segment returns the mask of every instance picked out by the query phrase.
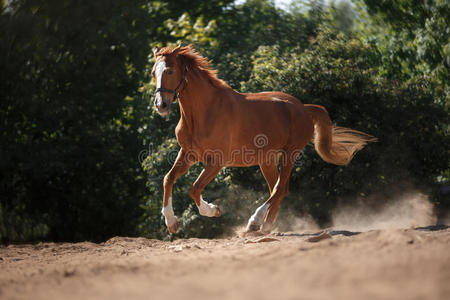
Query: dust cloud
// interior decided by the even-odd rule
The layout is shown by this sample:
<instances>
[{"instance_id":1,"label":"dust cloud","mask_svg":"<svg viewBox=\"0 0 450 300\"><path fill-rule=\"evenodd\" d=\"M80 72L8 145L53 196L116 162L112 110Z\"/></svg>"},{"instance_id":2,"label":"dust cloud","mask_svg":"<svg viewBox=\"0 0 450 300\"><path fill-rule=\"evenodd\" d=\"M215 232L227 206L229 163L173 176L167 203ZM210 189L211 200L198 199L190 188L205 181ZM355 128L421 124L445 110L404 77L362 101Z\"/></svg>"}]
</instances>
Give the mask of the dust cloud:
<instances>
[{"instance_id":1,"label":"dust cloud","mask_svg":"<svg viewBox=\"0 0 450 300\"><path fill-rule=\"evenodd\" d=\"M275 224L274 231L287 232L285 231L306 232L313 232L317 231L321 229L312 216L308 214L303 214L302 216L298 216L298 212L297 215L290 211L286 212L281 212Z\"/></svg>"},{"instance_id":2,"label":"dust cloud","mask_svg":"<svg viewBox=\"0 0 450 300\"><path fill-rule=\"evenodd\" d=\"M326 228L332 228L336 230L346 230L356 232L363 232L371 230L398 229L404 229L434 225L438 222L434 207L426 195L413 190L408 192L393 194L389 197L377 195L351 202L351 204L340 204L331 213L331 219ZM268 194L264 192L257 192L235 187L227 195L218 201L222 210L233 214L235 224L227 228L221 237L241 236L245 231L248 220L256 208L266 200ZM311 215L288 209L281 209L272 232L316 232L323 229ZM439 220L450 223L450 216Z\"/></svg>"},{"instance_id":3,"label":"dust cloud","mask_svg":"<svg viewBox=\"0 0 450 300\"><path fill-rule=\"evenodd\" d=\"M335 229L355 231L366 231L370 230L411 228L421 226L427 226L436 224L437 220L432 204L425 195L415 192L411 192L390 201L385 205L376 209L368 207L361 201L357 204L338 207L332 214L332 225Z\"/></svg>"}]
</instances>

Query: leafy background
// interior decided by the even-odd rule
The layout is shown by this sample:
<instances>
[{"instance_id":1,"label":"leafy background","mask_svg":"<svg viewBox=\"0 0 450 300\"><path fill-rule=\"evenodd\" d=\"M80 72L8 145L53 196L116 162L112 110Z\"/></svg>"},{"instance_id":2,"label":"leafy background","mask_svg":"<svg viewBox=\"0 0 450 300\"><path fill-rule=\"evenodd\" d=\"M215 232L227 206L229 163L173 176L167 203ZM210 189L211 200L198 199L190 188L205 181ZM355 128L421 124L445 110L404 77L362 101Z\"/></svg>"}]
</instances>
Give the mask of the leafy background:
<instances>
[{"instance_id":1,"label":"leafy background","mask_svg":"<svg viewBox=\"0 0 450 300\"><path fill-rule=\"evenodd\" d=\"M440 219L447 217L450 207L449 69L450 65L449 2L444 0L428 1L292 1L289 6L282 9L269 0L232 1L228 0L199 1L87 0L14 0L0 2L0 158L0 237L3 242L104 240L116 235L168 238L168 234L161 216L162 178L169 169L178 147L173 133L179 116L177 105L168 120L159 117L152 107L153 84L149 73L153 62L151 47L193 44L201 53L211 59L220 76L235 89L244 92L279 90L292 94L304 102L325 105L334 123L367 132L378 137L380 141L364 149L348 167L324 164L310 146L305 149L291 176L290 193L282 202L281 220L288 212L300 216L310 216L322 226L328 226L332 210L340 204L350 205L358 201L373 207L396 201L403 191L413 189L429 196ZM198 175L202 166L196 165L174 185L174 207L182 222L180 237L216 237L225 234L234 226L244 224L251 213L269 194L258 168L226 168L205 189L205 198L220 205L224 213L220 219L200 217L188 194L190 185Z\"/></svg>"}]
</instances>

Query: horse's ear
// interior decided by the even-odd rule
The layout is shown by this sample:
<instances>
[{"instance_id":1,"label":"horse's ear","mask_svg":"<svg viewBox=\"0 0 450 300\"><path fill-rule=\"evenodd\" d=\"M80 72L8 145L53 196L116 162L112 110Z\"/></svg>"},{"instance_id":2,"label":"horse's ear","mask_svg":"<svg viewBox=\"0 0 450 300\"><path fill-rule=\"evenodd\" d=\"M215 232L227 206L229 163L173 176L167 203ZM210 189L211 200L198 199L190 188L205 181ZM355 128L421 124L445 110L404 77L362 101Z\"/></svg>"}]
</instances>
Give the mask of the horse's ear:
<instances>
[{"instance_id":1,"label":"horse's ear","mask_svg":"<svg viewBox=\"0 0 450 300\"><path fill-rule=\"evenodd\" d=\"M175 48L172 52L172 53L177 55L179 54L183 54L192 50L192 44L188 44L190 45L183 47L180 45Z\"/></svg>"},{"instance_id":2,"label":"horse's ear","mask_svg":"<svg viewBox=\"0 0 450 300\"><path fill-rule=\"evenodd\" d=\"M154 46L153 53L155 56L160 50L160 48L156 46L155 48Z\"/></svg>"},{"instance_id":3,"label":"horse's ear","mask_svg":"<svg viewBox=\"0 0 450 300\"><path fill-rule=\"evenodd\" d=\"M173 48L172 54L178 54L178 52L182 49L181 46L182 45L178 45L174 50Z\"/></svg>"}]
</instances>

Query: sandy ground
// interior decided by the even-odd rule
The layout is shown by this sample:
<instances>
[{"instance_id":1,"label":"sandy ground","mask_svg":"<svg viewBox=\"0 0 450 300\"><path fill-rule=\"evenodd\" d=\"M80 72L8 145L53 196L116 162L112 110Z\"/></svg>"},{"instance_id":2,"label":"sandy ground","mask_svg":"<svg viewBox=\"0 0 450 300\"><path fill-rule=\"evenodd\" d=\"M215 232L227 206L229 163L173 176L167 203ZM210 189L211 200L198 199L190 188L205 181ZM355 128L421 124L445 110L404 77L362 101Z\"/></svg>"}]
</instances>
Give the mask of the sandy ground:
<instances>
[{"instance_id":1,"label":"sandy ground","mask_svg":"<svg viewBox=\"0 0 450 300\"><path fill-rule=\"evenodd\" d=\"M276 233L263 237L246 237L238 236L226 239L189 239L166 242L141 238L116 237L102 244L85 243L42 243L34 245L12 245L0 247L0 299L219 299L450 299L450 228L446 226L418 229L377 230L360 233L345 231L331 231L327 234L296 232Z\"/></svg>"}]
</instances>

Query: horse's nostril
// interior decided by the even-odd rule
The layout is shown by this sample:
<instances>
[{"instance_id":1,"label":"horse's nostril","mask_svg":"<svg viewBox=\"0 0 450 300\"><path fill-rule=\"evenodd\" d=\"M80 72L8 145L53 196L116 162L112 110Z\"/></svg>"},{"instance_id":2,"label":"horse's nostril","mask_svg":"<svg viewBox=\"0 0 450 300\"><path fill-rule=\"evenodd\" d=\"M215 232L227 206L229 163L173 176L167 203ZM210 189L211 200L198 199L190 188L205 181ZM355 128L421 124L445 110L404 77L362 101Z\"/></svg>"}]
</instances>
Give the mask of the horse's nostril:
<instances>
[{"instance_id":1,"label":"horse's nostril","mask_svg":"<svg viewBox=\"0 0 450 300\"><path fill-rule=\"evenodd\" d=\"M167 107L167 104L163 101L162 100L162 105L161 105L163 109Z\"/></svg>"}]
</instances>

